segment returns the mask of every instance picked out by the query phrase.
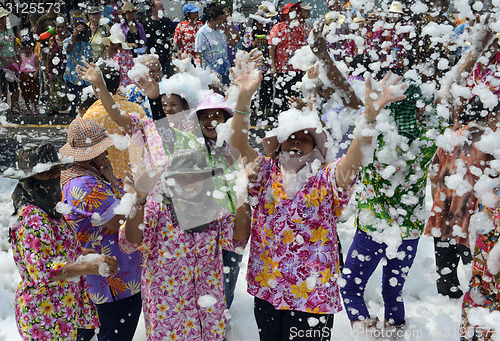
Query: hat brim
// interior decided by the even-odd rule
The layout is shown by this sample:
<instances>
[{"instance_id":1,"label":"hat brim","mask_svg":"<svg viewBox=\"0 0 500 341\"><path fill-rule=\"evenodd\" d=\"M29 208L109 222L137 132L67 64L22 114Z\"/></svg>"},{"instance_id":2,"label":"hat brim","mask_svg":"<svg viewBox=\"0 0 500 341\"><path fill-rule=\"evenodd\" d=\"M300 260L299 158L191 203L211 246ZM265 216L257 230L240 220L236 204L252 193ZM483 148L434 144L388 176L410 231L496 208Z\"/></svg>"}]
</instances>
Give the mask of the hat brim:
<instances>
[{"instance_id":1,"label":"hat brim","mask_svg":"<svg viewBox=\"0 0 500 341\"><path fill-rule=\"evenodd\" d=\"M31 177L37 174L40 174L45 172L45 171L41 172L32 172L34 171L26 172L25 170L17 169L13 169L13 173L11 174L8 169L2 175L3 177L12 179L23 180ZM60 162L54 162L50 163L51 167L47 170L46 171L49 171L56 167L60 167L62 169L60 170L65 170L73 166L75 162L71 161L58 161Z\"/></svg>"},{"instance_id":2,"label":"hat brim","mask_svg":"<svg viewBox=\"0 0 500 341\"><path fill-rule=\"evenodd\" d=\"M175 178L176 176L183 175L195 175L201 174L205 175L204 178L205 179L222 174L223 170L222 168L206 168L204 169L194 170L182 171L166 172L164 176L166 178Z\"/></svg>"},{"instance_id":3,"label":"hat brim","mask_svg":"<svg viewBox=\"0 0 500 341\"><path fill-rule=\"evenodd\" d=\"M268 156L274 159L277 157L278 151L281 144L278 140L277 135L272 135L264 138L262 144L263 142L263 147L265 151ZM321 131L320 133L316 132L317 128L313 127L308 127L310 128L306 128L293 132L292 134L303 130L307 130L312 135L316 145L320 150L324 157L326 157L326 148L325 143L327 142L327 138L325 132Z\"/></svg>"},{"instance_id":4,"label":"hat brim","mask_svg":"<svg viewBox=\"0 0 500 341\"><path fill-rule=\"evenodd\" d=\"M249 17L259 22L259 23L266 24L271 23L272 21L271 19L265 18L259 15L254 14L250 14Z\"/></svg>"},{"instance_id":5,"label":"hat brim","mask_svg":"<svg viewBox=\"0 0 500 341\"><path fill-rule=\"evenodd\" d=\"M116 44L120 44L122 45L122 49L127 50L133 49L128 45L128 43L127 42L113 41L110 37L106 37L102 39L102 43L105 45L109 46L111 43Z\"/></svg>"},{"instance_id":6,"label":"hat brim","mask_svg":"<svg viewBox=\"0 0 500 341\"><path fill-rule=\"evenodd\" d=\"M114 143L111 137L107 136L103 140L96 144L92 146L85 148L78 148L72 147L67 143L59 149L59 153L67 157L72 158L74 162L84 161L88 161L93 159L101 154L114 145Z\"/></svg>"}]
</instances>

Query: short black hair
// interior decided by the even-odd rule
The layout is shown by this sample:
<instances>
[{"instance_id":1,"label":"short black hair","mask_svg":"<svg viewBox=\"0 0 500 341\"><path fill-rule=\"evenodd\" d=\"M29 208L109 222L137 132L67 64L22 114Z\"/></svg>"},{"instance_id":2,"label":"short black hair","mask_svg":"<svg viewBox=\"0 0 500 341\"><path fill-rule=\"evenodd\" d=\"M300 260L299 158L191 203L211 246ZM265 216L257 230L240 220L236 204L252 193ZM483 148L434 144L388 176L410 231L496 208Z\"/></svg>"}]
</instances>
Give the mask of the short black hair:
<instances>
[{"instance_id":1,"label":"short black hair","mask_svg":"<svg viewBox=\"0 0 500 341\"><path fill-rule=\"evenodd\" d=\"M479 96L473 96L468 102L463 112L459 116L460 123L465 124L472 122L483 122L487 121L489 114L493 112L498 113L500 108L500 104L498 104L493 108L485 107Z\"/></svg>"},{"instance_id":2,"label":"short black hair","mask_svg":"<svg viewBox=\"0 0 500 341\"><path fill-rule=\"evenodd\" d=\"M103 77L104 81L109 92L114 95L117 91L120 85L120 69L116 67L105 62L103 62L98 65Z\"/></svg>"},{"instance_id":3,"label":"short black hair","mask_svg":"<svg viewBox=\"0 0 500 341\"><path fill-rule=\"evenodd\" d=\"M79 97L77 101L76 107L79 109L83 109L86 111L97 99L93 92L83 92Z\"/></svg>"},{"instance_id":4,"label":"short black hair","mask_svg":"<svg viewBox=\"0 0 500 341\"><path fill-rule=\"evenodd\" d=\"M78 41L83 42L89 42L91 35L90 27L87 25L83 23L77 23L75 27L83 24L84 28L79 34L77 38Z\"/></svg>"},{"instance_id":5,"label":"short black hair","mask_svg":"<svg viewBox=\"0 0 500 341\"><path fill-rule=\"evenodd\" d=\"M212 19L216 20L219 16L224 15L224 13L221 6L214 6L207 9L207 22L211 20Z\"/></svg>"}]
</instances>

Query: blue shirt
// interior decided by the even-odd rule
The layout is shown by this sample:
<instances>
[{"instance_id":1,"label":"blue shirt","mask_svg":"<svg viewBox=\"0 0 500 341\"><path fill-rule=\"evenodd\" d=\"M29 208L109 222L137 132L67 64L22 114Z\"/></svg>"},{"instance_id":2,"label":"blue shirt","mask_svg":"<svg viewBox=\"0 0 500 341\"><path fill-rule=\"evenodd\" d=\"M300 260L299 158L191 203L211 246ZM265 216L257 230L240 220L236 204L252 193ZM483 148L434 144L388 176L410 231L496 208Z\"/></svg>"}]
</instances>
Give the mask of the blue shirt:
<instances>
[{"instance_id":1,"label":"blue shirt","mask_svg":"<svg viewBox=\"0 0 500 341\"><path fill-rule=\"evenodd\" d=\"M92 45L88 42L84 42L76 41L71 52L66 54L67 58L66 64L66 68L64 76L65 80L74 84L82 85L87 82L82 82L81 78L77 75L76 66L83 60L90 62L92 58L93 54ZM63 51L66 51L67 47L71 40L71 36L65 39L63 43Z\"/></svg>"},{"instance_id":2,"label":"blue shirt","mask_svg":"<svg viewBox=\"0 0 500 341\"><path fill-rule=\"evenodd\" d=\"M126 87L124 96L125 100L139 104L144 110L147 116L148 117L152 118L151 109L148 97L142 93L140 89L135 85L130 85Z\"/></svg>"},{"instance_id":3,"label":"blue shirt","mask_svg":"<svg viewBox=\"0 0 500 341\"><path fill-rule=\"evenodd\" d=\"M201 53L203 65L206 68L213 70L222 75L228 74L230 66L227 50L227 37L223 32L217 29L215 30L211 29L206 23L197 33L195 39L195 53Z\"/></svg>"}]
</instances>

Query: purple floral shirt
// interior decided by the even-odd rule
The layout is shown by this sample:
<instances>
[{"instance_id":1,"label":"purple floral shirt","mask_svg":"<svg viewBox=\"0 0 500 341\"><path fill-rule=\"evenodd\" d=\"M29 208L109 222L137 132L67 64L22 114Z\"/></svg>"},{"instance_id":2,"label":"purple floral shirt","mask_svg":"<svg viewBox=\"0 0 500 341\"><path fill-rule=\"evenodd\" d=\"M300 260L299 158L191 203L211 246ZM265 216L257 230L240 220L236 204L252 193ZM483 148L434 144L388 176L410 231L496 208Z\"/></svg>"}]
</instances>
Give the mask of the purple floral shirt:
<instances>
[{"instance_id":1,"label":"purple floral shirt","mask_svg":"<svg viewBox=\"0 0 500 341\"><path fill-rule=\"evenodd\" d=\"M105 277L94 275L87 275L87 283L91 298L95 304L100 304L112 302L129 297L140 292L141 269L140 264L140 255L138 251L131 254L126 254L121 251L118 244L118 232L111 231L102 225L114 217L114 208L119 204L122 193L116 193L108 183L93 176L82 176L71 180L63 186L63 202L71 206L71 213L66 215L66 219L76 232L82 247L94 249L98 253L116 257L119 264L119 270L115 277ZM101 218L96 222L97 213Z\"/></svg>"},{"instance_id":2,"label":"purple floral shirt","mask_svg":"<svg viewBox=\"0 0 500 341\"><path fill-rule=\"evenodd\" d=\"M347 189L341 192L336 188L335 174L336 162L322 166L315 174L310 177L293 198L287 198L282 182L282 178L279 163L266 157L262 159L256 187L250 188L250 194L258 199L253 215L249 261L247 279L249 293L272 304L276 309L333 314L342 310L337 279L340 278L338 241L337 236L337 220L351 196L351 190Z\"/></svg>"},{"instance_id":3,"label":"purple floral shirt","mask_svg":"<svg viewBox=\"0 0 500 341\"><path fill-rule=\"evenodd\" d=\"M196 233L184 232L172 218L172 207L163 203L157 203L149 198L145 211L143 238L141 245L131 244L126 239L123 226L120 231L120 245L125 252L130 252L139 248L143 256L142 293L143 307L147 336L147 340L177 340L181 341L204 340L224 340L226 332L226 307L224 293L222 248L233 252L235 247L244 248L246 241L233 242L234 216L224 210L218 215L218 219L211 223L206 230Z\"/></svg>"}]
</instances>

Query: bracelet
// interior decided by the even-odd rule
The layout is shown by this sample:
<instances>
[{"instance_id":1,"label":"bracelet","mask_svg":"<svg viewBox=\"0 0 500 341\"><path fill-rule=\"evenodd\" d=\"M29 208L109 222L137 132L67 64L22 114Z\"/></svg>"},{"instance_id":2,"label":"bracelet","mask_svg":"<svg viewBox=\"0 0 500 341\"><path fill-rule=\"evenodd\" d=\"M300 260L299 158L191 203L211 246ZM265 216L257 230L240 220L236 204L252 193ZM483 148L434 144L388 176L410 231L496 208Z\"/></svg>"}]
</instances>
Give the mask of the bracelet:
<instances>
[{"instance_id":1,"label":"bracelet","mask_svg":"<svg viewBox=\"0 0 500 341\"><path fill-rule=\"evenodd\" d=\"M251 113L248 109L248 111L243 111L236 109L235 108L234 112L241 115L248 115Z\"/></svg>"},{"instance_id":2,"label":"bracelet","mask_svg":"<svg viewBox=\"0 0 500 341\"><path fill-rule=\"evenodd\" d=\"M137 200L134 202L133 207L137 210L142 210L145 206L147 202L147 198L146 200L143 200L145 201L141 203L137 202Z\"/></svg>"}]
</instances>

